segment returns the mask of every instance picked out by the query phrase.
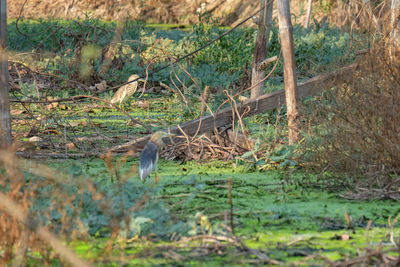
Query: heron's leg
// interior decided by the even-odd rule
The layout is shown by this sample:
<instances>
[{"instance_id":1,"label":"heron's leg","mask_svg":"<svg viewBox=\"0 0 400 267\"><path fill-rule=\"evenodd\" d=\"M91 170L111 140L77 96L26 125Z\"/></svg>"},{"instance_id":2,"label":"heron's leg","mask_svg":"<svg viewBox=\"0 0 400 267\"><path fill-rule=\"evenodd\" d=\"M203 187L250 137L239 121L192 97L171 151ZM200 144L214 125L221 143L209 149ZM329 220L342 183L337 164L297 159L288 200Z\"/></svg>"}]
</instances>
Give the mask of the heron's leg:
<instances>
[{"instance_id":1,"label":"heron's leg","mask_svg":"<svg viewBox=\"0 0 400 267\"><path fill-rule=\"evenodd\" d=\"M160 178L158 174L157 169L155 171L155 184L159 184L158 183L160 180Z\"/></svg>"},{"instance_id":2,"label":"heron's leg","mask_svg":"<svg viewBox=\"0 0 400 267\"><path fill-rule=\"evenodd\" d=\"M131 101L127 100L122 103L123 110L125 110L126 111L129 106L130 102Z\"/></svg>"}]
</instances>

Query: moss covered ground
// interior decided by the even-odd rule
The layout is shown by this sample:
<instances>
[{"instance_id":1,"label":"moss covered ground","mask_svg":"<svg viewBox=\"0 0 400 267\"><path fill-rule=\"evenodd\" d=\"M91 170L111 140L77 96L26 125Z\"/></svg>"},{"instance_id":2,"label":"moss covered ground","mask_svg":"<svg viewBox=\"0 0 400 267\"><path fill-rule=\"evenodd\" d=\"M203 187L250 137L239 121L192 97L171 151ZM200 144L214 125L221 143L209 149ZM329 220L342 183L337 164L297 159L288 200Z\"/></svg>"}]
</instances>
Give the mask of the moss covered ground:
<instances>
[{"instance_id":1,"label":"moss covered ground","mask_svg":"<svg viewBox=\"0 0 400 267\"><path fill-rule=\"evenodd\" d=\"M130 159L121 168L121 176L124 182L130 181L142 190L152 192L150 201L161 200L169 210L172 220L183 222L193 228L186 232L186 238L197 234L233 236L227 229L229 225L228 179L232 179L232 197L234 232L248 248L257 250L267 257L284 265L298 264L324 266L329 260L333 261L357 256L368 248L394 249L394 245L390 241L389 217L395 217L400 211L396 201L352 201L339 197L340 192L329 192L325 190L283 185L282 180L285 176L284 172L275 170L260 172L243 172L243 168L232 162L222 162L218 161L205 163L192 162L182 163L161 160L157 175L160 180L156 183L154 174L143 184L133 170L138 163L137 159ZM194 253L194 248L205 246L196 240L187 241L183 247L172 241L136 236L128 241L114 243L115 259L101 265L114 267L119 256L124 264L136 264L149 266L169 264L188 266L209 266L262 263L249 253L229 244L220 248L215 244L215 251ZM78 174L91 177L95 181L99 181L108 187L116 186L110 182L110 174L103 160L96 159L77 160L50 163L56 168L67 169L77 164L83 166ZM94 239L89 242L76 242L73 246L79 255L101 264L98 255L104 248L107 239ZM165 251L177 253L178 257L166 256ZM396 227L393 233L395 237L399 236L400 230ZM373 220L367 234L367 225L369 220ZM346 213L351 219L346 220ZM182 229L175 229L179 234ZM199 222L202 217L203 224Z\"/></svg>"}]
</instances>

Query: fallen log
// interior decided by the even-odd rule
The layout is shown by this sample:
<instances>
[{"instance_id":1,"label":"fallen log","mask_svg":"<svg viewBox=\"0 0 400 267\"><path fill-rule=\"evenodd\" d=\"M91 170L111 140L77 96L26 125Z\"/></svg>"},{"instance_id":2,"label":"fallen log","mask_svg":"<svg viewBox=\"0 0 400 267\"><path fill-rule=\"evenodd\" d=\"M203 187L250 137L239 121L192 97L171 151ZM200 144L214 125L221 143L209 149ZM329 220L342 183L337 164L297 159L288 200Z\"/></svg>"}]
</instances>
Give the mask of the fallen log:
<instances>
[{"instance_id":1,"label":"fallen log","mask_svg":"<svg viewBox=\"0 0 400 267\"><path fill-rule=\"evenodd\" d=\"M190 136L207 132L211 132L225 125L231 124L238 119L230 106L214 113L213 115L207 115L180 125L169 129L172 134L182 135L181 129L186 135ZM358 67L358 62L331 72L319 75L304 82L298 84L298 96L300 99L317 93L323 91L328 83L336 80L345 81L349 80L352 76L352 72ZM263 95L257 98L247 100L237 104L238 109L241 114L246 110L246 117L271 110L285 104L285 93L284 89L282 89L272 93ZM137 151L142 149L145 144L150 137L150 135L130 141L124 144L113 147L108 151L115 152L121 152L129 150L133 148ZM185 139L177 139L173 141L179 142L186 141Z\"/></svg>"}]
</instances>

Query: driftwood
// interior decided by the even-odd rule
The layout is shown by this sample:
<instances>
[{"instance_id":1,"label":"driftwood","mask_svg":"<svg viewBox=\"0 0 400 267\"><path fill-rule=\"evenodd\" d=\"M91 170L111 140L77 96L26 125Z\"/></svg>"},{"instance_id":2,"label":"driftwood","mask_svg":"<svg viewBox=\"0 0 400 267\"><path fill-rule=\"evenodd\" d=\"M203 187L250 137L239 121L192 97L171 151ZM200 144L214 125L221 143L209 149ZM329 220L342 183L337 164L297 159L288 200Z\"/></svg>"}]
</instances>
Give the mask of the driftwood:
<instances>
[{"instance_id":1,"label":"driftwood","mask_svg":"<svg viewBox=\"0 0 400 267\"><path fill-rule=\"evenodd\" d=\"M174 127L168 130L173 134L182 135L181 129L188 136L192 136L196 134L200 134L213 131L223 126L230 124L238 119L231 107L229 107L218 111L211 115L207 115ZM329 73L319 75L304 82L298 84L298 98L303 98L314 94L326 89L326 85L330 82L336 80L345 81L351 78L351 74L359 64L355 63ZM281 90L252 99L237 104L238 110L242 113L246 111L245 117L273 109L285 104L285 92L283 88ZM112 148L108 151L115 152L121 152L129 150L133 148L137 151L141 150L150 137L151 136L146 136ZM174 142L184 142L187 140L180 138L175 138ZM167 144L169 140L165 140Z\"/></svg>"}]
</instances>

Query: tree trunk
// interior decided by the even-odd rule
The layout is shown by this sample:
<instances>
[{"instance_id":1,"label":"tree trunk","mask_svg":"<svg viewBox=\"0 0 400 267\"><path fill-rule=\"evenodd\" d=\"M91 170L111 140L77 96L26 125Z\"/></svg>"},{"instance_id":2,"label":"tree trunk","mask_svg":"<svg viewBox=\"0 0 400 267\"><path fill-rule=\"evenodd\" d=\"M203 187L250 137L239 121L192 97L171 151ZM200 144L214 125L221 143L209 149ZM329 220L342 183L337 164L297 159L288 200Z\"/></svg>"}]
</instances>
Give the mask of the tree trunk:
<instances>
[{"instance_id":1,"label":"tree trunk","mask_svg":"<svg viewBox=\"0 0 400 267\"><path fill-rule=\"evenodd\" d=\"M391 9L391 16L392 36L392 40L395 45L399 46L400 44L400 0L392 0Z\"/></svg>"},{"instance_id":2,"label":"tree trunk","mask_svg":"<svg viewBox=\"0 0 400 267\"><path fill-rule=\"evenodd\" d=\"M252 85L256 84L260 81L265 78L265 70L258 68L258 64L265 60L267 57L268 44L269 40L270 32L272 25L272 20L273 0L260 0L260 7L265 7L260 13L258 24L258 32L255 46L254 51L252 71ZM251 98L254 98L263 95L264 81L251 90Z\"/></svg>"},{"instance_id":3,"label":"tree trunk","mask_svg":"<svg viewBox=\"0 0 400 267\"><path fill-rule=\"evenodd\" d=\"M308 0L307 16L306 19L305 26L306 30L309 26L309 23L311 18L312 4L312 0Z\"/></svg>"},{"instance_id":4,"label":"tree trunk","mask_svg":"<svg viewBox=\"0 0 400 267\"><path fill-rule=\"evenodd\" d=\"M390 41L389 54L391 61L391 63L398 67L400 66L400 0L392 0L391 7L391 22L390 26L391 28L390 37Z\"/></svg>"},{"instance_id":5,"label":"tree trunk","mask_svg":"<svg viewBox=\"0 0 400 267\"><path fill-rule=\"evenodd\" d=\"M10 145L12 141L11 132L10 104L9 97L8 72L7 42L7 0L0 0L0 148Z\"/></svg>"},{"instance_id":6,"label":"tree trunk","mask_svg":"<svg viewBox=\"0 0 400 267\"><path fill-rule=\"evenodd\" d=\"M277 5L278 9L279 26L279 30L281 39L281 47L283 59L284 67L284 75L285 91L287 111L288 124L289 132L289 144L292 144L298 141L299 137L298 117L297 104L297 82L295 62L294 53L294 49L292 27L291 19L290 14L290 9L289 0L279 0Z\"/></svg>"}]
</instances>

